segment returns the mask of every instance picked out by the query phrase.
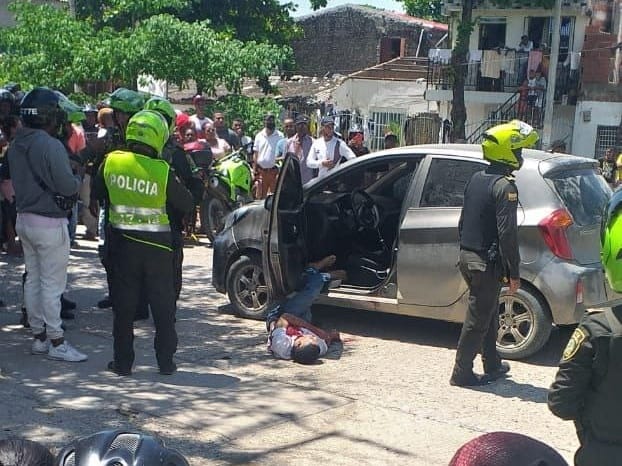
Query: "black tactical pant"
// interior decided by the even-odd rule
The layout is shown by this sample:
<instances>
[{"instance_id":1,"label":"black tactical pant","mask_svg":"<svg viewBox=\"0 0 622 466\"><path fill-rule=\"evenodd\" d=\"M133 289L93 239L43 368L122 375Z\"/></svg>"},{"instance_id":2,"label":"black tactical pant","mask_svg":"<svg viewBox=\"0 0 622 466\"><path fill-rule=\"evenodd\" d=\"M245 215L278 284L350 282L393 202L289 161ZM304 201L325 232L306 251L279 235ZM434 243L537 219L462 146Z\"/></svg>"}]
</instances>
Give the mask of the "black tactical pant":
<instances>
[{"instance_id":1,"label":"black tactical pant","mask_svg":"<svg viewBox=\"0 0 622 466\"><path fill-rule=\"evenodd\" d=\"M469 288L468 309L457 347L455 370L461 375L467 375L473 373L473 361L477 354L481 352L485 372L492 372L500 366L501 360L496 349L496 342L499 325L498 316L498 305L501 286L501 267L494 263L487 263L474 253L467 251L461 251L459 264L460 270Z\"/></svg>"},{"instance_id":2,"label":"black tactical pant","mask_svg":"<svg viewBox=\"0 0 622 466\"><path fill-rule=\"evenodd\" d=\"M154 346L159 367L165 371L173 365L173 356L177 348L177 334L175 328L176 299L174 282L175 276L172 252L161 248L135 242L116 235L111 240L111 254L112 282L114 355L115 366L122 371L131 370L134 360L133 338L134 340L133 323L142 294L150 305L156 331Z\"/></svg>"}]
</instances>

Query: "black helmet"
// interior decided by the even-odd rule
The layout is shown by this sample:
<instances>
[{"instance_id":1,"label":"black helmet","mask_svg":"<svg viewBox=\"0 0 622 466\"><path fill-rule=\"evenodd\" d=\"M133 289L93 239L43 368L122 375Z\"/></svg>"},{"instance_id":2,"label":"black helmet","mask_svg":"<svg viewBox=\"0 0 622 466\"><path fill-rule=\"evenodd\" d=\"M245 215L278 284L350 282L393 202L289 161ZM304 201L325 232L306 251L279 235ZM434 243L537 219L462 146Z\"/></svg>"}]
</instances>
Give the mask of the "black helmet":
<instances>
[{"instance_id":1,"label":"black helmet","mask_svg":"<svg viewBox=\"0 0 622 466\"><path fill-rule=\"evenodd\" d=\"M7 102L11 104L12 106L15 102L15 97L12 92L11 92L7 89L0 88L0 103L3 102Z\"/></svg>"},{"instance_id":2,"label":"black helmet","mask_svg":"<svg viewBox=\"0 0 622 466\"><path fill-rule=\"evenodd\" d=\"M78 439L62 449L56 459L56 466L189 466L187 460L176 450L166 448L161 440L153 436L135 432L129 432L121 430L112 430L99 432L87 437Z\"/></svg>"},{"instance_id":3,"label":"black helmet","mask_svg":"<svg viewBox=\"0 0 622 466\"><path fill-rule=\"evenodd\" d=\"M36 87L27 93L22 100L20 112L24 125L28 127L43 129L50 125L59 126L66 121L67 116L64 110L60 107L59 102L60 98L55 92L48 88L44 87Z\"/></svg>"}]
</instances>

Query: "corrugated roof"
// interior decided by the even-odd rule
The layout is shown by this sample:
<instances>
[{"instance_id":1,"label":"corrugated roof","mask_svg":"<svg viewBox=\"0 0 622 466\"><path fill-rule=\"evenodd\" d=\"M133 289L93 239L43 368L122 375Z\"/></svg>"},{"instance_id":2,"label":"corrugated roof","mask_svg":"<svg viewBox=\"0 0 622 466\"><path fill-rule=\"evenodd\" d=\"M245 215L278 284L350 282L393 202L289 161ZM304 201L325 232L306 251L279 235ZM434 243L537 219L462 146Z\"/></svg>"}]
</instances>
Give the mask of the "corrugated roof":
<instances>
[{"instance_id":1,"label":"corrugated roof","mask_svg":"<svg viewBox=\"0 0 622 466\"><path fill-rule=\"evenodd\" d=\"M382 80L405 81L414 81L418 79L426 79L427 75L427 67L428 59L420 57L399 57L348 75L348 78L357 79L371 79Z\"/></svg>"}]
</instances>

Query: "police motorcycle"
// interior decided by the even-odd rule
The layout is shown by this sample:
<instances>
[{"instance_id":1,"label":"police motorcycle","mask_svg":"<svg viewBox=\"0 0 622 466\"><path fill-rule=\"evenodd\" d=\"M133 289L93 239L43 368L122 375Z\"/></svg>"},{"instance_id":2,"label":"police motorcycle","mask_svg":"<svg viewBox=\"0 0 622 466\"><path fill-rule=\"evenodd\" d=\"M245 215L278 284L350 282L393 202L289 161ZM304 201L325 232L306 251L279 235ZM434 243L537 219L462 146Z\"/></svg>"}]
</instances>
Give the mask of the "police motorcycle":
<instances>
[{"instance_id":1,"label":"police motorcycle","mask_svg":"<svg viewBox=\"0 0 622 466\"><path fill-rule=\"evenodd\" d=\"M249 161L249 152L252 157L252 143L251 143L213 162L205 178L205 192L200 210L201 222L206 235L211 242L224 226L224 221L227 214L241 206L253 201L252 190L252 169Z\"/></svg>"}]
</instances>

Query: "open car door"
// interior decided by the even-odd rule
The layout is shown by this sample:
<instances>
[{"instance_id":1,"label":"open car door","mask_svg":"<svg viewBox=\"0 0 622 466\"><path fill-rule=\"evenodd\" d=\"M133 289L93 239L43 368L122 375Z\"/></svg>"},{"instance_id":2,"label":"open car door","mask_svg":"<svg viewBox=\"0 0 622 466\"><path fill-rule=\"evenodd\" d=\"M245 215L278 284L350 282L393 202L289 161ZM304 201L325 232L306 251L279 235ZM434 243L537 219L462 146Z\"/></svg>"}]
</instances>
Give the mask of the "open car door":
<instances>
[{"instance_id":1,"label":"open car door","mask_svg":"<svg viewBox=\"0 0 622 466\"><path fill-rule=\"evenodd\" d=\"M267 253L263 255L264 269L269 270L266 276L272 291L272 297L284 296L298 289L307 260L306 253L306 222L304 213L302 184L298 160L294 157L287 156L281 169L277 182L276 190L271 200L268 200L266 205L270 208L269 221L267 233L264 238L264 249Z\"/></svg>"}]
</instances>

